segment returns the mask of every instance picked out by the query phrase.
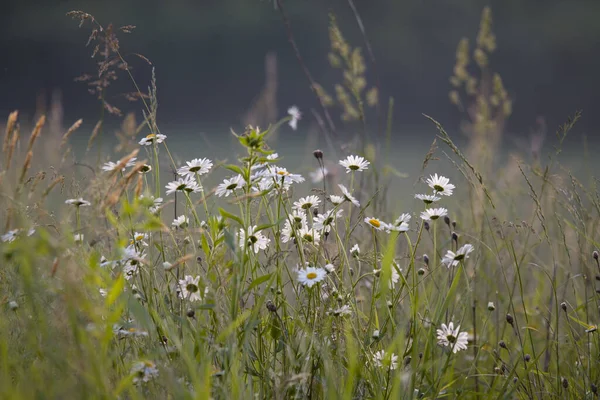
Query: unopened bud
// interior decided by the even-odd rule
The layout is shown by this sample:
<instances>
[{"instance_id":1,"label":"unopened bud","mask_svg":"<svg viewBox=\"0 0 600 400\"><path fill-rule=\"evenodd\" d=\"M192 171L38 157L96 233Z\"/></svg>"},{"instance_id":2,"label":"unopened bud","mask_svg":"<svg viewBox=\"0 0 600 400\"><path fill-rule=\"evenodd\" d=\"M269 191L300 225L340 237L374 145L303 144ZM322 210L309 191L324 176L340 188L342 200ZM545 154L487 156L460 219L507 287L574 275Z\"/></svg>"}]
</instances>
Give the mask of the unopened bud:
<instances>
[{"instance_id":1,"label":"unopened bud","mask_svg":"<svg viewBox=\"0 0 600 400\"><path fill-rule=\"evenodd\" d=\"M561 302L560 306L563 311L566 312L567 310L567 304L565 302Z\"/></svg>"},{"instance_id":2,"label":"unopened bud","mask_svg":"<svg viewBox=\"0 0 600 400\"><path fill-rule=\"evenodd\" d=\"M10 310L15 311L19 308L19 306L17 302L15 301L11 301L10 300L9 305Z\"/></svg>"},{"instance_id":3,"label":"unopened bud","mask_svg":"<svg viewBox=\"0 0 600 400\"><path fill-rule=\"evenodd\" d=\"M493 311L495 310L495 306L493 302L489 301L491 302L488 302L487 308L489 311Z\"/></svg>"},{"instance_id":4,"label":"unopened bud","mask_svg":"<svg viewBox=\"0 0 600 400\"><path fill-rule=\"evenodd\" d=\"M417 270L417 272L419 276L423 276L425 273L425 269L421 268Z\"/></svg>"},{"instance_id":5,"label":"unopened bud","mask_svg":"<svg viewBox=\"0 0 600 400\"><path fill-rule=\"evenodd\" d=\"M524 361L527 362L529 362L531 360L531 356L528 354L527 353L524 357Z\"/></svg>"},{"instance_id":6,"label":"unopened bud","mask_svg":"<svg viewBox=\"0 0 600 400\"><path fill-rule=\"evenodd\" d=\"M269 299L266 303L266 307L268 310L269 311L273 313L277 312L277 309L274 303L270 300Z\"/></svg>"},{"instance_id":7,"label":"unopened bud","mask_svg":"<svg viewBox=\"0 0 600 400\"><path fill-rule=\"evenodd\" d=\"M430 228L430 226L429 222L425 221L424 222L424 227L428 232Z\"/></svg>"},{"instance_id":8,"label":"unopened bud","mask_svg":"<svg viewBox=\"0 0 600 400\"><path fill-rule=\"evenodd\" d=\"M376 339L375 340L379 338L380 336L380 331L378 330L374 330L372 334L372 339Z\"/></svg>"},{"instance_id":9,"label":"unopened bud","mask_svg":"<svg viewBox=\"0 0 600 400\"><path fill-rule=\"evenodd\" d=\"M429 266L429 258L427 254L424 254L423 256L423 260L426 265Z\"/></svg>"},{"instance_id":10,"label":"unopened bud","mask_svg":"<svg viewBox=\"0 0 600 400\"><path fill-rule=\"evenodd\" d=\"M314 157L318 160L321 160L323 157L323 152L319 149L315 150L313 152Z\"/></svg>"},{"instance_id":11,"label":"unopened bud","mask_svg":"<svg viewBox=\"0 0 600 400\"><path fill-rule=\"evenodd\" d=\"M596 250L594 250L592 254L594 259L597 260L599 259L599 252Z\"/></svg>"},{"instance_id":12,"label":"unopened bud","mask_svg":"<svg viewBox=\"0 0 600 400\"><path fill-rule=\"evenodd\" d=\"M451 236L453 241L457 242L458 238L458 234L456 232L452 232L452 235Z\"/></svg>"},{"instance_id":13,"label":"unopened bud","mask_svg":"<svg viewBox=\"0 0 600 400\"><path fill-rule=\"evenodd\" d=\"M506 314L506 319L507 323L510 323L508 324L513 325L514 321L514 319L512 315L510 314Z\"/></svg>"},{"instance_id":14,"label":"unopened bud","mask_svg":"<svg viewBox=\"0 0 600 400\"><path fill-rule=\"evenodd\" d=\"M564 389L568 388L569 384L567 379L568 378L562 377L561 382Z\"/></svg>"},{"instance_id":15,"label":"unopened bud","mask_svg":"<svg viewBox=\"0 0 600 400\"><path fill-rule=\"evenodd\" d=\"M507 346L505 342L503 341L501 341L498 343L499 347L500 347L504 349L507 349Z\"/></svg>"},{"instance_id":16,"label":"unopened bud","mask_svg":"<svg viewBox=\"0 0 600 400\"><path fill-rule=\"evenodd\" d=\"M190 308L187 312L187 316L190 318L194 318L195 316L195 310L191 309Z\"/></svg>"},{"instance_id":17,"label":"unopened bud","mask_svg":"<svg viewBox=\"0 0 600 400\"><path fill-rule=\"evenodd\" d=\"M449 226L450 226L450 218L446 215L444 218L444 222Z\"/></svg>"}]
</instances>

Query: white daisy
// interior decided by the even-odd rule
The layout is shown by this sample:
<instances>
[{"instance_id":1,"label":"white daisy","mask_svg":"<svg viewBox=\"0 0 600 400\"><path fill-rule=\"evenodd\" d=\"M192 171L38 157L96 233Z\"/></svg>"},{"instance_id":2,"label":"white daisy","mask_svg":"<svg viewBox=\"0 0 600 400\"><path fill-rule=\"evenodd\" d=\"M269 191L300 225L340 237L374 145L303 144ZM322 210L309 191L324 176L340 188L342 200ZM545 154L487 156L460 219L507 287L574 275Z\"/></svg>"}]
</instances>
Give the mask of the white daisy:
<instances>
[{"instance_id":1,"label":"white daisy","mask_svg":"<svg viewBox=\"0 0 600 400\"><path fill-rule=\"evenodd\" d=\"M222 197L224 196L227 197L235 192L236 189L241 189L245 185L245 181L241 175L237 175L229 179L225 179L222 183L218 185L215 192L217 196Z\"/></svg>"},{"instance_id":2,"label":"white daisy","mask_svg":"<svg viewBox=\"0 0 600 400\"><path fill-rule=\"evenodd\" d=\"M356 258L360 255L360 249L358 245L359 244L355 244L350 250L351 255Z\"/></svg>"},{"instance_id":3,"label":"white daisy","mask_svg":"<svg viewBox=\"0 0 600 400\"><path fill-rule=\"evenodd\" d=\"M320 204L320 200L317 196L313 195L309 195L309 196L302 198L298 199L300 200L296 202L294 202L293 208L298 210L302 209L303 210L308 210L319 205Z\"/></svg>"},{"instance_id":4,"label":"white daisy","mask_svg":"<svg viewBox=\"0 0 600 400\"><path fill-rule=\"evenodd\" d=\"M356 207L360 207L360 204L358 200L352 196L348 190L344 185L340 184L338 184L338 186L342 192L343 196L345 200L350 202L356 206Z\"/></svg>"},{"instance_id":5,"label":"white daisy","mask_svg":"<svg viewBox=\"0 0 600 400\"><path fill-rule=\"evenodd\" d=\"M173 227L182 229L186 228L189 224L189 219L187 216L183 215L181 215L173 220L172 225Z\"/></svg>"},{"instance_id":6,"label":"white daisy","mask_svg":"<svg viewBox=\"0 0 600 400\"><path fill-rule=\"evenodd\" d=\"M371 227L377 230L382 230L386 228L388 224L376 218L372 217L367 217L363 219L365 223L366 223Z\"/></svg>"},{"instance_id":7,"label":"white daisy","mask_svg":"<svg viewBox=\"0 0 600 400\"><path fill-rule=\"evenodd\" d=\"M271 177L275 179L279 183L283 182L284 183L299 183L304 182L305 179L300 175L291 173L285 168L274 166L271 172Z\"/></svg>"},{"instance_id":8,"label":"white daisy","mask_svg":"<svg viewBox=\"0 0 600 400\"><path fill-rule=\"evenodd\" d=\"M136 362L132 367L130 374L134 376L133 380L133 384L146 383L155 378L158 377L159 373L155 363L147 360L145 361Z\"/></svg>"},{"instance_id":9,"label":"white daisy","mask_svg":"<svg viewBox=\"0 0 600 400\"><path fill-rule=\"evenodd\" d=\"M153 214L156 214L161 208L163 202L163 198L159 197L157 198L153 198L152 196L152 205L149 209L149 212Z\"/></svg>"},{"instance_id":10,"label":"white daisy","mask_svg":"<svg viewBox=\"0 0 600 400\"><path fill-rule=\"evenodd\" d=\"M287 112L291 117L290 121L289 122L289 126L294 130L296 130L298 121L300 120L302 115L297 106L293 105L295 106L290 107Z\"/></svg>"},{"instance_id":11,"label":"white daisy","mask_svg":"<svg viewBox=\"0 0 600 400\"><path fill-rule=\"evenodd\" d=\"M409 224L408 224L411 218L411 214L403 213L401 216L396 219L394 223L390 224L387 224L386 230L387 229L389 234L390 231L402 232L407 232L410 228Z\"/></svg>"},{"instance_id":12,"label":"white daisy","mask_svg":"<svg viewBox=\"0 0 600 400\"><path fill-rule=\"evenodd\" d=\"M469 258L469 254L475 249L471 244L466 244L458 249L456 253L452 251L448 250L446 254L443 258L441 262L449 268L453 267L458 265L460 261Z\"/></svg>"},{"instance_id":13,"label":"white daisy","mask_svg":"<svg viewBox=\"0 0 600 400\"><path fill-rule=\"evenodd\" d=\"M352 310L350 306L347 304L335 309L330 309L329 314L337 317L338 316L345 316L350 315L352 314Z\"/></svg>"},{"instance_id":14,"label":"white daisy","mask_svg":"<svg viewBox=\"0 0 600 400\"><path fill-rule=\"evenodd\" d=\"M2 242L13 242L17 237L20 231L19 229L15 229L13 230L7 231L5 234L0 237L0 240L2 240Z\"/></svg>"},{"instance_id":15,"label":"white daisy","mask_svg":"<svg viewBox=\"0 0 600 400\"><path fill-rule=\"evenodd\" d=\"M298 277L298 281L304 286L311 288L314 284L321 282L327 274L325 270L321 268L317 268L308 266L304 269L300 269L297 271Z\"/></svg>"},{"instance_id":16,"label":"white daisy","mask_svg":"<svg viewBox=\"0 0 600 400\"><path fill-rule=\"evenodd\" d=\"M104 164L101 169L106 172L110 172L114 171L117 167L119 163L117 163L109 161ZM125 171L126 168L134 166L137 158L133 157L126 163L124 168L122 168L122 171Z\"/></svg>"},{"instance_id":17,"label":"white daisy","mask_svg":"<svg viewBox=\"0 0 600 400\"><path fill-rule=\"evenodd\" d=\"M167 138L166 135L160 134L149 134L138 143L141 145L149 146L151 145L155 142L157 143L161 143Z\"/></svg>"},{"instance_id":18,"label":"white daisy","mask_svg":"<svg viewBox=\"0 0 600 400\"><path fill-rule=\"evenodd\" d=\"M319 183L323 181L326 177L330 175L328 169L324 167L323 169L319 168L315 171L309 172L310 180L311 178L312 183Z\"/></svg>"},{"instance_id":19,"label":"white daisy","mask_svg":"<svg viewBox=\"0 0 600 400\"><path fill-rule=\"evenodd\" d=\"M196 174L201 175L208 173L214 164L209 159L205 158L198 158L190 161L186 161L187 165L180 167L177 171L178 175L185 176L195 177Z\"/></svg>"},{"instance_id":20,"label":"white daisy","mask_svg":"<svg viewBox=\"0 0 600 400\"><path fill-rule=\"evenodd\" d=\"M126 279L127 280L129 280L138 273L139 269L139 263L136 263L129 261L124 265L123 270L123 272Z\"/></svg>"},{"instance_id":21,"label":"white daisy","mask_svg":"<svg viewBox=\"0 0 600 400\"><path fill-rule=\"evenodd\" d=\"M441 325L441 329L436 329L437 335L438 344L442 346L450 347L454 354L461 350L466 350L468 343L468 332L460 332L460 324L455 329L452 321L448 325L444 324Z\"/></svg>"},{"instance_id":22,"label":"white daisy","mask_svg":"<svg viewBox=\"0 0 600 400\"><path fill-rule=\"evenodd\" d=\"M248 234L241 228L239 232L239 245L243 250L246 246L251 247L254 253L258 253L261 249L265 250L270 242L270 240L266 237L259 231L255 231L258 226L251 226L248 230Z\"/></svg>"},{"instance_id":23,"label":"white daisy","mask_svg":"<svg viewBox=\"0 0 600 400\"><path fill-rule=\"evenodd\" d=\"M426 204L430 204L437 201L441 200L441 198L435 195L419 194L417 194L416 193L415 198L421 200Z\"/></svg>"},{"instance_id":24,"label":"white daisy","mask_svg":"<svg viewBox=\"0 0 600 400\"><path fill-rule=\"evenodd\" d=\"M323 267L326 271L328 273L333 273L335 270L335 266L333 264L329 263L330 264L327 264Z\"/></svg>"},{"instance_id":25,"label":"white daisy","mask_svg":"<svg viewBox=\"0 0 600 400\"><path fill-rule=\"evenodd\" d=\"M394 289L396 284L398 283L400 279L400 275L396 267L392 265L391 268L391 275L390 279L389 286L390 289Z\"/></svg>"},{"instance_id":26,"label":"white daisy","mask_svg":"<svg viewBox=\"0 0 600 400\"><path fill-rule=\"evenodd\" d=\"M184 279L179 280L178 290L179 298L184 299L191 301L202 301L203 296L200 291L199 284L200 276L193 277L190 275L186 275Z\"/></svg>"},{"instance_id":27,"label":"white daisy","mask_svg":"<svg viewBox=\"0 0 600 400\"><path fill-rule=\"evenodd\" d=\"M184 191L188 193L194 192L198 192L201 190L200 187L194 178L187 175L185 177L179 178L175 181L169 182L166 186L167 191L166 192L167 195L174 193L178 191Z\"/></svg>"},{"instance_id":28,"label":"white daisy","mask_svg":"<svg viewBox=\"0 0 600 400\"><path fill-rule=\"evenodd\" d=\"M384 350L380 350L373 355L373 361L376 367L389 369L394 371L398 366L398 356L393 353L389 356L387 356Z\"/></svg>"},{"instance_id":29,"label":"white daisy","mask_svg":"<svg viewBox=\"0 0 600 400\"><path fill-rule=\"evenodd\" d=\"M147 247L148 243L144 240L148 240L149 235L145 233L135 232L133 236L133 238L130 242L130 244L132 244L136 243L145 247Z\"/></svg>"},{"instance_id":30,"label":"white daisy","mask_svg":"<svg viewBox=\"0 0 600 400\"><path fill-rule=\"evenodd\" d=\"M426 181L429 186L434 190L436 194L439 194L447 196L451 196L455 186L449 183L449 179L445 177L436 175L436 174L430 176Z\"/></svg>"},{"instance_id":31,"label":"white daisy","mask_svg":"<svg viewBox=\"0 0 600 400\"><path fill-rule=\"evenodd\" d=\"M426 221L431 220L435 221L436 220L441 217L446 216L448 211L444 208L429 208L431 209L427 209L420 214L421 218Z\"/></svg>"},{"instance_id":32,"label":"white daisy","mask_svg":"<svg viewBox=\"0 0 600 400\"><path fill-rule=\"evenodd\" d=\"M302 239L303 241L311 243L316 246L318 245L320 240L321 236L320 232L312 228L309 228L306 226L298 230L297 231L297 237Z\"/></svg>"},{"instance_id":33,"label":"white daisy","mask_svg":"<svg viewBox=\"0 0 600 400\"><path fill-rule=\"evenodd\" d=\"M345 199L343 196L334 195L330 195L329 198L331 202L334 206L337 206L341 204Z\"/></svg>"},{"instance_id":34,"label":"white daisy","mask_svg":"<svg viewBox=\"0 0 600 400\"><path fill-rule=\"evenodd\" d=\"M339 160L339 164L346 168L346 172L348 173L356 171L362 171L368 169L370 162L364 159L364 157L350 155L344 160Z\"/></svg>"},{"instance_id":35,"label":"white daisy","mask_svg":"<svg viewBox=\"0 0 600 400\"><path fill-rule=\"evenodd\" d=\"M302 210L294 210L291 215L290 213L284 224L284 227L281 231L281 238L283 243L286 243L295 237L295 232L303 228L307 227L307 218L306 213Z\"/></svg>"},{"instance_id":36,"label":"white daisy","mask_svg":"<svg viewBox=\"0 0 600 400\"><path fill-rule=\"evenodd\" d=\"M78 198L74 199L69 199L64 202L67 204L72 205L77 207L86 206L90 206L91 204L90 202L85 200L82 198Z\"/></svg>"},{"instance_id":37,"label":"white daisy","mask_svg":"<svg viewBox=\"0 0 600 400\"><path fill-rule=\"evenodd\" d=\"M335 213L334 210L329 210L315 217L313 224L313 228L319 231L326 233L330 232L331 228L335 226L336 219L341 216L343 210L339 210Z\"/></svg>"}]
</instances>

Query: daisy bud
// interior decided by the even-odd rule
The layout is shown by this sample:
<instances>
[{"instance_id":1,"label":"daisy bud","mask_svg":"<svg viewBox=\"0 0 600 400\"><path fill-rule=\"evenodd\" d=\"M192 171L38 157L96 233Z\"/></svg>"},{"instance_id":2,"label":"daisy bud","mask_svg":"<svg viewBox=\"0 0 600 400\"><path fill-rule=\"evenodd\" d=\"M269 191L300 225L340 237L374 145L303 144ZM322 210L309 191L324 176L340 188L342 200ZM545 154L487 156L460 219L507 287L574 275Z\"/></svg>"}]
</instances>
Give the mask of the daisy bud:
<instances>
[{"instance_id":1,"label":"daisy bud","mask_svg":"<svg viewBox=\"0 0 600 400\"><path fill-rule=\"evenodd\" d=\"M376 269L372 271L374 272L373 273L375 277L380 277L381 271L381 269Z\"/></svg>"},{"instance_id":2,"label":"daisy bud","mask_svg":"<svg viewBox=\"0 0 600 400\"><path fill-rule=\"evenodd\" d=\"M275 293L277 294L275 295L281 295L282 293L283 292L279 289L277 289Z\"/></svg>"},{"instance_id":3,"label":"daisy bud","mask_svg":"<svg viewBox=\"0 0 600 400\"><path fill-rule=\"evenodd\" d=\"M447 215L445 216L444 217L444 221L446 224L446 225L450 226L450 219Z\"/></svg>"},{"instance_id":4,"label":"daisy bud","mask_svg":"<svg viewBox=\"0 0 600 400\"><path fill-rule=\"evenodd\" d=\"M426 221L424 221L424 227L428 232L430 228L430 227L429 223Z\"/></svg>"},{"instance_id":5,"label":"daisy bud","mask_svg":"<svg viewBox=\"0 0 600 400\"><path fill-rule=\"evenodd\" d=\"M562 377L561 381L563 388L567 389L569 385L567 378L563 377Z\"/></svg>"},{"instance_id":6,"label":"daisy bud","mask_svg":"<svg viewBox=\"0 0 600 400\"><path fill-rule=\"evenodd\" d=\"M453 221L452 224L452 228L455 229L456 229L457 224L456 221Z\"/></svg>"},{"instance_id":7,"label":"daisy bud","mask_svg":"<svg viewBox=\"0 0 600 400\"><path fill-rule=\"evenodd\" d=\"M421 268L417 271L417 272L419 276L423 276L425 273L425 269Z\"/></svg>"},{"instance_id":8,"label":"daisy bud","mask_svg":"<svg viewBox=\"0 0 600 400\"><path fill-rule=\"evenodd\" d=\"M270 300L269 299L266 303L266 307L268 310L269 311L273 313L277 312L277 309L274 303Z\"/></svg>"},{"instance_id":9,"label":"daisy bud","mask_svg":"<svg viewBox=\"0 0 600 400\"><path fill-rule=\"evenodd\" d=\"M514 319L512 315L510 314L506 314L506 319L507 323L508 323L512 326L514 322Z\"/></svg>"},{"instance_id":10,"label":"daisy bud","mask_svg":"<svg viewBox=\"0 0 600 400\"><path fill-rule=\"evenodd\" d=\"M380 331L378 330L374 330L372 334L372 339L376 340L378 339L380 335Z\"/></svg>"},{"instance_id":11,"label":"daisy bud","mask_svg":"<svg viewBox=\"0 0 600 400\"><path fill-rule=\"evenodd\" d=\"M427 254L424 254L423 256L423 260L426 265L429 266L429 258Z\"/></svg>"},{"instance_id":12,"label":"daisy bud","mask_svg":"<svg viewBox=\"0 0 600 400\"><path fill-rule=\"evenodd\" d=\"M588 333L592 333L596 331L597 331L598 328L597 325L593 325L591 326L589 327L591 328L586 329L585 332Z\"/></svg>"},{"instance_id":13,"label":"daisy bud","mask_svg":"<svg viewBox=\"0 0 600 400\"><path fill-rule=\"evenodd\" d=\"M317 208L314 208L313 211L313 216L316 217L319 215L319 212Z\"/></svg>"},{"instance_id":14,"label":"daisy bud","mask_svg":"<svg viewBox=\"0 0 600 400\"><path fill-rule=\"evenodd\" d=\"M15 311L19 308L19 306L17 302L15 301L11 301L10 300L9 305L10 310Z\"/></svg>"},{"instance_id":15,"label":"daisy bud","mask_svg":"<svg viewBox=\"0 0 600 400\"><path fill-rule=\"evenodd\" d=\"M458 236L456 232L452 232L452 235L451 236L453 241L457 242L458 238Z\"/></svg>"},{"instance_id":16,"label":"daisy bud","mask_svg":"<svg viewBox=\"0 0 600 400\"><path fill-rule=\"evenodd\" d=\"M596 280L600 281L600 275L596 275L595 278Z\"/></svg>"},{"instance_id":17,"label":"daisy bud","mask_svg":"<svg viewBox=\"0 0 600 400\"><path fill-rule=\"evenodd\" d=\"M389 299L387 302L387 307L391 309L392 307L393 309L393 305L391 301Z\"/></svg>"},{"instance_id":18,"label":"daisy bud","mask_svg":"<svg viewBox=\"0 0 600 400\"><path fill-rule=\"evenodd\" d=\"M594 259L597 261L598 261L599 257L599 252L596 250L594 250L592 254Z\"/></svg>"},{"instance_id":19,"label":"daisy bud","mask_svg":"<svg viewBox=\"0 0 600 400\"><path fill-rule=\"evenodd\" d=\"M337 301L340 303L344 302L342 301L344 300L342 295L340 293L337 297Z\"/></svg>"},{"instance_id":20,"label":"daisy bud","mask_svg":"<svg viewBox=\"0 0 600 400\"><path fill-rule=\"evenodd\" d=\"M500 341L498 344L500 348L507 349L507 346L505 342L504 341Z\"/></svg>"},{"instance_id":21,"label":"daisy bud","mask_svg":"<svg viewBox=\"0 0 600 400\"><path fill-rule=\"evenodd\" d=\"M499 367L495 367L494 369L494 373L496 373L498 375L502 374L501 373L501 369Z\"/></svg>"},{"instance_id":22,"label":"daisy bud","mask_svg":"<svg viewBox=\"0 0 600 400\"><path fill-rule=\"evenodd\" d=\"M495 310L495 306L493 302L489 301L491 302L488 302L487 308L489 311L493 311Z\"/></svg>"},{"instance_id":23,"label":"daisy bud","mask_svg":"<svg viewBox=\"0 0 600 400\"><path fill-rule=\"evenodd\" d=\"M202 259L199 255L196 259L197 263L200 264L202 263Z\"/></svg>"},{"instance_id":24,"label":"daisy bud","mask_svg":"<svg viewBox=\"0 0 600 400\"><path fill-rule=\"evenodd\" d=\"M187 312L187 316L190 318L194 318L195 316L195 311L193 309L189 309Z\"/></svg>"},{"instance_id":25,"label":"daisy bud","mask_svg":"<svg viewBox=\"0 0 600 400\"><path fill-rule=\"evenodd\" d=\"M412 359L412 357L411 356L407 356L406 358L405 356L404 362L404 366L408 366L410 363Z\"/></svg>"},{"instance_id":26,"label":"daisy bud","mask_svg":"<svg viewBox=\"0 0 600 400\"><path fill-rule=\"evenodd\" d=\"M170 262L166 261L162 264L164 270L167 271L169 271L173 269L173 265Z\"/></svg>"},{"instance_id":27,"label":"daisy bud","mask_svg":"<svg viewBox=\"0 0 600 400\"><path fill-rule=\"evenodd\" d=\"M527 353L524 357L524 361L527 362L529 362L531 360L531 356L528 354Z\"/></svg>"},{"instance_id":28,"label":"daisy bud","mask_svg":"<svg viewBox=\"0 0 600 400\"><path fill-rule=\"evenodd\" d=\"M560 307L561 305L561 309L565 312L567 311L567 306L565 302L561 302Z\"/></svg>"},{"instance_id":29,"label":"daisy bud","mask_svg":"<svg viewBox=\"0 0 600 400\"><path fill-rule=\"evenodd\" d=\"M592 383L590 388L592 392L592 393L597 394L598 390L597 386L593 383Z\"/></svg>"},{"instance_id":30,"label":"daisy bud","mask_svg":"<svg viewBox=\"0 0 600 400\"><path fill-rule=\"evenodd\" d=\"M323 152L319 149L318 149L314 151L313 152L314 157L318 160L321 160L323 157Z\"/></svg>"}]
</instances>

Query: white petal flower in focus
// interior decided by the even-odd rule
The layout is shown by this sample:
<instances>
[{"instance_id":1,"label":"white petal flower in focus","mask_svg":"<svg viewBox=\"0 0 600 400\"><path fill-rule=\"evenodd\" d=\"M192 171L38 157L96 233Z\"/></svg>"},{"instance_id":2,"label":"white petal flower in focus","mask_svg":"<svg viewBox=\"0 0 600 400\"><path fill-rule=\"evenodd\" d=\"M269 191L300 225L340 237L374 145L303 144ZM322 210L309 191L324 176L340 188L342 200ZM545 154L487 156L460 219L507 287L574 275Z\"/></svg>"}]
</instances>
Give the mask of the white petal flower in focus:
<instances>
[{"instance_id":1,"label":"white petal flower in focus","mask_svg":"<svg viewBox=\"0 0 600 400\"><path fill-rule=\"evenodd\" d=\"M255 231L258 226L251 226L248 230L248 235L241 227L239 233L239 245L243 250L246 246L251 248L255 252L253 253L258 253L261 249L265 250L270 242L270 240L259 231Z\"/></svg>"},{"instance_id":2,"label":"white petal flower in focus","mask_svg":"<svg viewBox=\"0 0 600 400\"><path fill-rule=\"evenodd\" d=\"M153 144L155 143L153 142L160 143L161 143L167 138L166 135L160 134L150 134L140 140L139 144L142 145L149 146Z\"/></svg>"},{"instance_id":3,"label":"white petal flower in focus","mask_svg":"<svg viewBox=\"0 0 600 400\"><path fill-rule=\"evenodd\" d=\"M450 347L454 354L458 352L458 351L467 349L468 341L468 332L460 332L460 324L455 329L452 321L448 325L444 324L441 325L441 329L436 329L438 344L442 346Z\"/></svg>"},{"instance_id":4,"label":"white petal flower in focus","mask_svg":"<svg viewBox=\"0 0 600 400\"><path fill-rule=\"evenodd\" d=\"M310 267L311 266L301 269L297 271L298 276L298 280L302 285L310 288L317 283L321 282L325 277L327 273L324 269L320 268Z\"/></svg>"},{"instance_id":5,"label":"white petal flower in focus","mask_svg":"<svg viewBox=\"0 0 600 400\"><path fill-rule=\"evenodd\" d=\"M173 220L172 225L173 227L177 228L182 229L186 228L189 224L189 219L187 216L183 215L180 216Z\"/></svg>"},{"instance_id":6,"label":"white petal flower in focus","mask_svg":"<svg viewBox=\"0 0 600 400\"><path fill-rule=\"evenodd\" d=\"M196 174L201 175L208 173L213 166L212 161L206 158L198 158L190 161L186 161L187 165L180 167L177 171L178 175L185 176L195 177Z\"/></svg>"},{"instance_id":7,"label":"white petal flower in focus","mask_svg":"<svg viewBox=\"0 0 600 400\"><path fill-rule=\"evenodd\" d=\"M469 258L469 254L475 249L471 244L466 244L458 249L456 253L452 251L448 250L446 254L441 261L445 265L449 268L453 267L458 265L460 261Z\"/></svg>"},{"instance_id":8,"label":"white petal flower in focus","mask_svg":"<svg viewBox=\"0 0 600 400\"><path fill-rule=\"evenodd\" d=\"M193 277L190 275L186 275L184 279L179 281L178 294L181 299L186 299L190 301L201 301L203 297L200 290L199 285L200 276Z\"/></svg>"},{"instance_id":9,"label":"white petal flower in focus","mask_svg":"<svg viewBox=\"0 0 600 400\"><path fill-rule=\"evenodd\" d=\"M346 172L348 173L356 171L362 171L368 169L370 162L364 159L364 157L350 155L344 160L339 160L339 164L346 168Z\"/></svg>"},{"instance_id":10,"label":"white petal flower in focus","mask_svg":"<svg viewBox=\"0 0 600 400\"><path fill-rule=\"evenodd\" d=\"M188 193L194 192L198 192L201 190L200 187L194 178L187 175L185 177L179 178L175 181L169 182L166 186L167 191L166 192L167 195L174 193L178 191L184 191Z\"/></svg>"},{"instance_id":11,"label":"white petal flower in focus","mask_svg":"<svg viewBox=\"0 0 600 400\"><path fill-rule=\"evenodd\" d=\"M237 175L229 179L225 179L222 183L218 185L215 192L217 196L222 197L224 196L227 197L235 192L235 190L240 189L245 185L245 181L241 175Z\"/></svg>"},{"instance_id":12,"label":"white petal flower in focus","mask_svg":"<svg viewBox=\"0 0 600 400\"><path fill-rule=\"evenodd\" d=\"M313 195L309 195L309 196L302 198L298 199L300 200L296 202L294 202L293 208L297 210L308 210L319 205L320 204L320 200L317 196Z\"/></svg>"},{"instance_id":13,"label":"white petal flower in focus","mask_svg":"<svg viewBox=\"0 0 600 400\"><path fill-rule=\"evenodd\" d=\"M366 217L365 219L364 217L364 222L368 224L371 227L377 230L382 230L386 228L387 224L384 222L376 218L372 217Z\"/></svg>"},{"instance_id":14,"label":"white petal flower in focus","mask_svg":"<svg viewBox=\"0 0 600 400\"><path fill-rule=\"evenodd\" d=\"M430 204L437 201L441 200L441 198L435 195L420 194L416 194L415 197L415 198L420 200L424 202L426 204Z\"/></svg>"},{"instance_id":15,"label":"white petal flower in focus","mask_svg":"<svg viewBox=\"0 0 600 400\"><path fill-rule=\"evenodd\" d=\"M360 204L358 200L352 196L348 190L344 185L340 184L338 184L338 186L342 192L343 196L345 200L350 202L356 206L356 207L360 207Z\"/></svg>"},{"instance_id":16,"label":"white petal flower in focus","mask_svg":"<svg viewBox=\"0 0 600 400\"><path fill-rule=\"evenodd\" d=\"M455 187L454 185L449 183L449 179L445 177L436 175L436 174L430 176L426 181L429 186L434 190L436 194L439 194L447 196L451 196Z\"/></svg>"},{"instance_id":17,"label":"white petal flower in focus","mask_svg":"<svg viewBox=\"0 0 600 400\"><path fill-rule=\"evenodd\" d=\"M431 209L427 209L421 213L421 218L426 221L432 220L433 221L437 220L438 218L446 216L448 211L444 208L429 208Z\"/></svg>"}]
</instances>

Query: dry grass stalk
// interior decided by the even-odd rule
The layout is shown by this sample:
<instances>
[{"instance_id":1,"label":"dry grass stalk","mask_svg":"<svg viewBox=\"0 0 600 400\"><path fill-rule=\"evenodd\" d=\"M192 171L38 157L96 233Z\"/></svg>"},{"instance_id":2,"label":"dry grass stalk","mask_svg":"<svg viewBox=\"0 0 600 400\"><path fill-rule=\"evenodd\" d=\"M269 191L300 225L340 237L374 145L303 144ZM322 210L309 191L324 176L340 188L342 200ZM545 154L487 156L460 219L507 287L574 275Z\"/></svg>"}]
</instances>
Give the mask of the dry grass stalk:
<instances>
[{"instance_id":1,"label":"dry grass stalk","mask_svg":"<svg viewBox=\"0 0 600 400\"><path fill-rule=\"evenodd\" d=\"M28 143L28 147L27 151L30 152L32 149L34 143L41 133L41 131L46 121L46 116L42 115L38 120L33 130Z\"/></svg>"},{"instance_id":2,"label":"dry grass stalk","mask_svg":"<svg viewBox=\"0 0 600 400\"><path fill-rule=\"evenodd\" d=\"M3 143L3 152L6 152L7 149L11 140L11 136L15 127L17 123L18 115L18 111L14 111L9 114L9 116L7 122L4 140Z\"/></svg>"},{"instance_id":3,"label":"dry grass stalk","mask_svg":"<svg viewBox=\"0 0 600 400\"><path fill-rule=\"evenodd\" d=\"M21 185L24 181L26 175L31 165L31 160L33 155L33 151L28 151L22 168L20 178L19 177L19 182Z\"/></svg>"},{"instance_id":4,"label":"dry grass stalk","mask_svg":"<svg viewBox=\"0 0 600 400\"><path fill-rule=\"evenodd\" d=\"M82 119L79 119L71 126L63 136L61 142L61 147L65 145L70 136L80 127L83 121Z\"/></svg>"},{"instance_id":5,"label":"dry grass stalk","mask_svg":"<svg viewBox=\"0 0 600 400\"><path fill-rule=\"evenodd\" d=\"M58 176L58 177L54 179L48 187L43 193L42 196L42 200L45 199L54 188L57 185L64 182L64 176Z\"/></svg>"},{"instance_id":6,"label":"dry grass stalk","mask_svg":"<svg viewBox=\"0 0 600 400\"><path fill-rule=\"evenodd\" d=\"M99 120L95 126L89 139L86 151L89 151L97 135L100 133L103 121L101 120Z\"/></svg>"},{"instance_id":7,"label":"dry grass stalk","mask_svg":"<svg viewBox=\"0 0 600 400\"><path fill-rule=\"evenodd\" d=\"M139 174L137 180L136 188L135 190L135 194L136 198L139 198L143 191L143 185L144 181L142 176L143 175Z\"/></svg>"},{"instance_id":8,"label":"dry grass stalk","mask_svg":"<svg viewBox=\"0 0 600 400\"><path fill-rule=\"evenodd\" d=\"M5 169L7 170L9 169L13 154L18 142L20 136L19 133L18 128L17 130L13 130L13 132L10 143L9 144L6 152L7 154Z\"/></svg>"}]
</instances>

